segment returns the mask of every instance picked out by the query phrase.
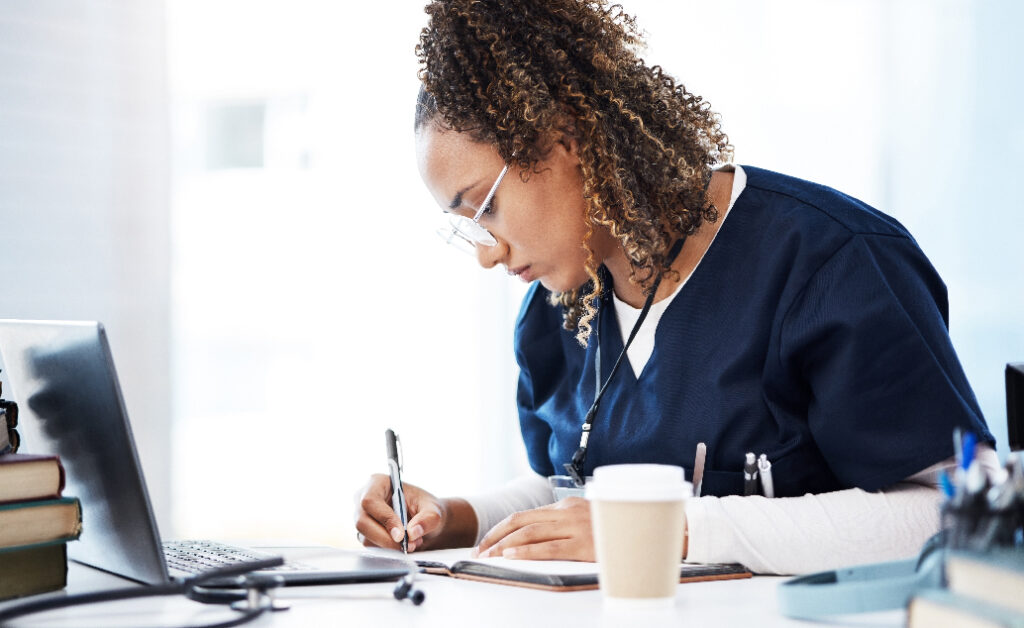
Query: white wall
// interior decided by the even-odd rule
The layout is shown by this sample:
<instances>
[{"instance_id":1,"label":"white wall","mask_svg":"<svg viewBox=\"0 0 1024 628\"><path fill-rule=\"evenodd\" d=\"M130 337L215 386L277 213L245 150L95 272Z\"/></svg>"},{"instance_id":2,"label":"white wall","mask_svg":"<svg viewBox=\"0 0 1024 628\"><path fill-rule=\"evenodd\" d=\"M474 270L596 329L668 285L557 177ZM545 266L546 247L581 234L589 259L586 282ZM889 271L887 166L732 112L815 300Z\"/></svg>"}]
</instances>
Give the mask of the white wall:
<instances>
[{"instance_id":1,"label":"white wall","mask_svg":"<svg viewBox=\"0 0 1024 628\"><path fill-rule=\"evenodd\" d=\"M13 318L100 320L106 324L155 507L163 524L169 523L170 484L168 440L170 428L169 333L169 156L163 8L161 2L61 2L53 0L6 0L0 4L0 317ZM32 443L24 442L23 449L31 452Z\"/></svg>"}]
</instances>

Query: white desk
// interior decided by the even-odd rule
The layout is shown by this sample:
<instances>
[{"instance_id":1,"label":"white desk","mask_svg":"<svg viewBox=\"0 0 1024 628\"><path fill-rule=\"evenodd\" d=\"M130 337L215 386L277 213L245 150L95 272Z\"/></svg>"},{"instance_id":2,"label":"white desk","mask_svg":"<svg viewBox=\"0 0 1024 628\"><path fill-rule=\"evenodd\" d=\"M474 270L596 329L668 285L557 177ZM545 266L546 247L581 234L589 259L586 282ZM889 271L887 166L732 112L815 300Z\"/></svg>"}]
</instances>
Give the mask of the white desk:
<instances>
[{"instance_id":1,"label":"white desk","mask_svg":"<svg viewBox=\"0 0 1024 628\"><path fill-rule=\"evenodd\" d=\"M672 610L620 612L603 607L599 591L556 593L424 575L416 583L426 593L426 601L418 608L407 601L400 603L392 598L393 583L282 588L279 598L292 604L290 610L268 614L247 625L311 627L328 626L397 626L403 628L451 628L455 626L486 626L523 628L562 627L675 627L734 626L746 628L766 628L778 626L809 626L810 622L791 620L778 615L775 588L784 578L763 577L741 580L680 584ZM13 622L9 626L41 628L94 626L101 627L181 625L225 621L235 614L224 607L200 605L182 598L151 598L62 610ZM71 562L69 572L69 594L131 585L123 579ZM906 617L903 611L843 617L840 626L903 626Z\"/></svg>"}]
</instances>

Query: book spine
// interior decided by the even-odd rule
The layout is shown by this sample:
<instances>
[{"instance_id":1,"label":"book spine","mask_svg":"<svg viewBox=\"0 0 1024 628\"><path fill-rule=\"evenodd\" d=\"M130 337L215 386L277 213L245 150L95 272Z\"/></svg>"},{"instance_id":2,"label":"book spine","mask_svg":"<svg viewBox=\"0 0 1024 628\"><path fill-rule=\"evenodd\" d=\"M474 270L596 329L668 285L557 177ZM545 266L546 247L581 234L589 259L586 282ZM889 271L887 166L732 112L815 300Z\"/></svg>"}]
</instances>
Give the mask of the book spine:
<instances>
[{"instance_id":1,"label":"book spine","mask_svg":"<svg viewBox=\"0 0 1024 628\"><path fill-rule=\"evenodd\" d=\"M0 556L6 554L23 550L34 549L56 545L60 545L77 540L80 535L80 530L74 534L37 543L32 543L24 545L8 547L0 547Z\"/></svg>"},{"instance_id":2,"label":"book spine","mask_svg":"<svg viewBox=\"0 0 1024 628\"><path fill-rule=\"evenodd\" d=\"M60 498L62 494L65 487L66 478L66 474L65 469L60 459L57 457L57 464L59 475L59 479L57 492L54 498Z\"/></svg>"},{"instance_id":3,"label":"book spine","mask_svg":"<svg viewBox=\"0 0 1024 628\"><path fill-rule=\"evenodd\" d=\"M80 513L81 511L81 505L78 498L74 497L57 497L59 498L27 501L16 502L0 504L0 511L17 509L22 508L30 508L34 507L76 503Z\"/></svg>"}]
</instances>

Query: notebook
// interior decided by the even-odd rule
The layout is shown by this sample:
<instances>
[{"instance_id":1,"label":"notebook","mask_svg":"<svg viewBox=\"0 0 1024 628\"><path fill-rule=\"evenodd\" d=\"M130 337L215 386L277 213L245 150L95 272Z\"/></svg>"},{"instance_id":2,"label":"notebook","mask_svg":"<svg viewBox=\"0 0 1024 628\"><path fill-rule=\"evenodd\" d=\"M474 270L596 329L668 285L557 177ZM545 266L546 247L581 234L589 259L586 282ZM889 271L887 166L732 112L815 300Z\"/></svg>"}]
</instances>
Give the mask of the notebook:
<instances>
[{"instance_id":1,"label":"notebook","mask_svg":"<svg viewBox=\"0 0 1024 628\"><path fill-rule=\"evenodd\" d=\"M68 545L69 558L142 583L163 584L176 577L194 573L225 552L224 544L208 541L171 542L175 549L196 567L190 570L169 568L147 490L104 327L98 322L25 321L0 320L0 355L10 388L9 395L20 405L21 452L59 456L66 472L65 494L80 498L83 512L83 530L79 540ZM283 556L287 563L273 573L281 575L287 584L318 584L396 580L409 572L410 563L401 558L323 547L240 548L244 556Z\"/></svg>"},{"instance_id":2,"label":"notebook","mask_svg":"<svg viewBox=\"0 0 1024 628\"><path fill-rule=\"evenodd\" d=\"M505 559L500 557L488 558L470 558L468 549L432 551L417 555L417 564L427 573L463 579L552 591L574 591L598 589L597 564L589 562ZM739 564L687 564L680 564L680 583L716 580L750 578L751 572Z\"/></svg>"}]
</instances>

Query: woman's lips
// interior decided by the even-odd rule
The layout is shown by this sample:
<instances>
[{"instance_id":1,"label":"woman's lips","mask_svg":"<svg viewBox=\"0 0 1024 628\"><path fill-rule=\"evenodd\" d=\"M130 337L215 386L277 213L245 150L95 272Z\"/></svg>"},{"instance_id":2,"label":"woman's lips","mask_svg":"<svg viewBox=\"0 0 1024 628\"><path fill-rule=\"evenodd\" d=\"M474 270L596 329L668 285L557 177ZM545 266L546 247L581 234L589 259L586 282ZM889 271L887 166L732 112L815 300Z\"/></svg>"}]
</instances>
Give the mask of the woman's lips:
<instances>
[{"instance_id":1,"label":"woman's lips","mask_svg":"<svg viewBox=\"0 0 1024 628\"><path fill-rule=\"evenodd\" d=\"M534 278L531 272L531 265L526 265L517 268L508 270L508 274L515 276L527 283L531 282Z\"/></svg>"}]
</instances>

